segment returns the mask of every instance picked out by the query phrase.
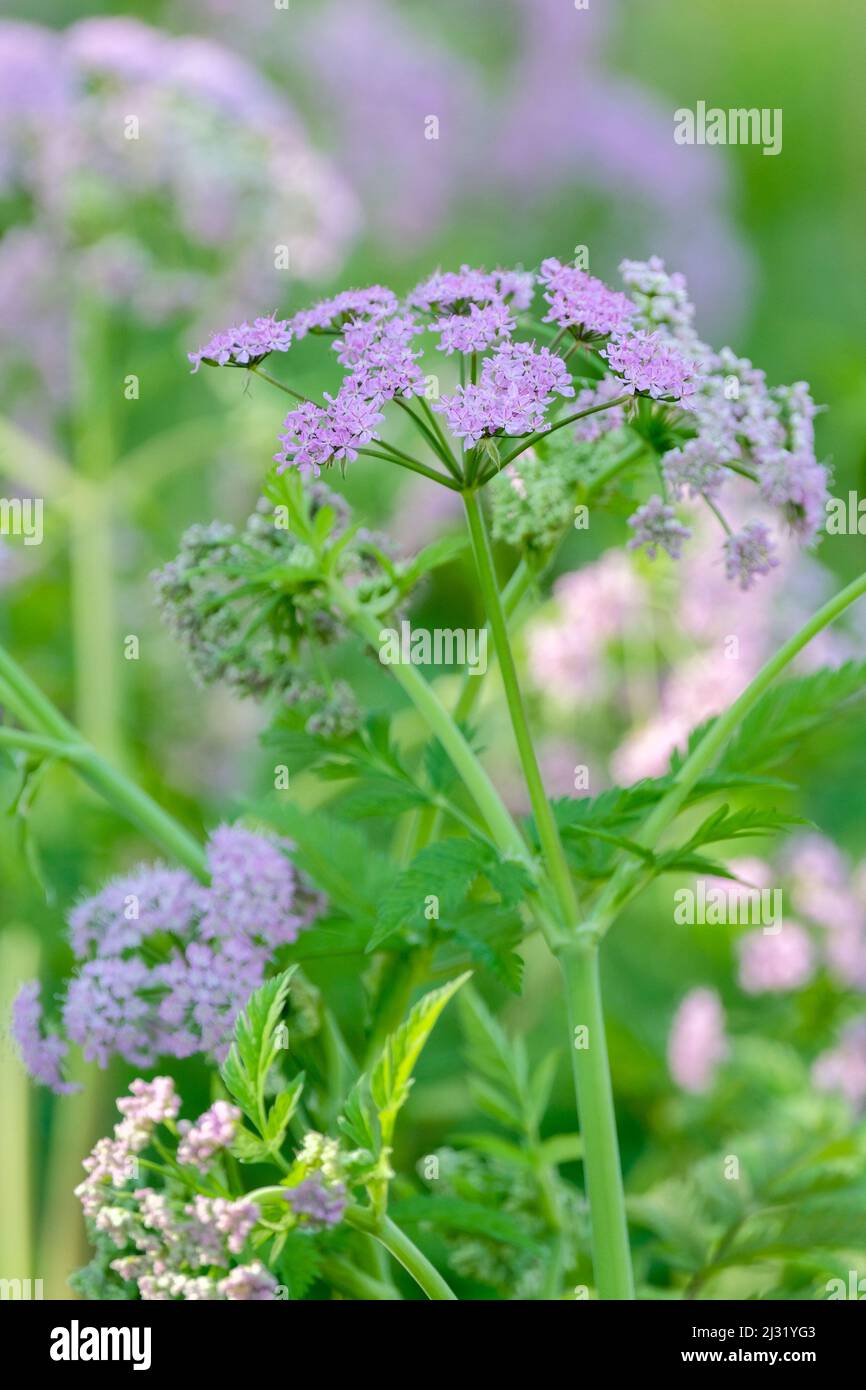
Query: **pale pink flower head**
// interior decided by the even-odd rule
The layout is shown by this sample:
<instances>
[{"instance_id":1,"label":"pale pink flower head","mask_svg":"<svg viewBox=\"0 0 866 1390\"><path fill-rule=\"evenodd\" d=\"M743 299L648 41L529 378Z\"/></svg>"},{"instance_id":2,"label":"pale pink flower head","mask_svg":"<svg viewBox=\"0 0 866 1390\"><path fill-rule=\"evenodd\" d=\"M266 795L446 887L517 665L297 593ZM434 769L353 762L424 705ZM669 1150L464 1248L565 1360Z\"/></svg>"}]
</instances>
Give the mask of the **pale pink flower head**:
<instances>
[{"instance_id":1,"label":"pale pink flower head","mask_svg":"<svg viewBox=\"0 0 866 1390\"><path fill-rule=\"evenodd\" d=\"M661 776L667 771L672 753L685 745L690 726L677 714L661 714L629 733L614 752L611 758L611 772L617 782L627 785L645 778Z\"/></svg>"},{"instance_id":2,"label":"pale pink flower head","mask_svg":"<svg viewBox=\"0 0 866 1390\"><path fill-rule=\"evenodd\" d=\"M740 938L737 944L740 959L739 982L742 989L750 994L790 992L804 987L813 977L816 966L816 954L810 935L796 922L787 922L775 934L758 929Z\"/></svg>"},{"instance_id":3,"label":"pale pink flower head","mask_svg":"<svg viewBox=\"0 0 866 1390\"><path fill-rule=\"evenodd\" d=\"M837 1046L824 1052L817 1058L812 1071L812 1080L817 1089L841 1094L855 1110L861 1110L866 1102L866 1016L855 1019L847 1025Z\"/></svg>"},{"instance_id":4,"label":"pale pink flower head","mask_svg":"<svg viewBox=\"0 0 866 1390\"><path fill-rule=\"evenodd\" d=\"M727 1057L729 1049L725 1031L725 1018L720 998L714 990L704 987L698 987L689 992L682 1001L674 1017L668 1040L667 1055L670 1074L679 1088L694 1094L700 1094L709 1090L713 1084L718 1066Z\"/></svg>"}]
</instances>

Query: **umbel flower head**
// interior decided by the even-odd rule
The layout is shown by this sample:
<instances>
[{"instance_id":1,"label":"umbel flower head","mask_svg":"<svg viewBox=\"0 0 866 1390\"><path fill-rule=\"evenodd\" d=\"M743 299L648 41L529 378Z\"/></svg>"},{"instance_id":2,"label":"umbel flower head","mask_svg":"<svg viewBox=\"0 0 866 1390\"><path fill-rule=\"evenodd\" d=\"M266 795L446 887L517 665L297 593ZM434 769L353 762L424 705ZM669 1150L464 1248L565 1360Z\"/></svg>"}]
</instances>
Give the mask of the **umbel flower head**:
<instances>
[{"instance_id":1,"label":"umbel flower head","mask_svg":"<svg viewBox=\"0 0 866 1390\"><path fill-rule=\"evenodd\" d=\"M177 1119L181 1103L171 1077L157 1077L151 1082L136 1078L116 1105L122 1116L111 1137L101 1138L83 1164L86 1176L76 1190L98 1256L73 1279L74 1286L87 1295L99 1298L137 1296L146 1301L266 1301L281 1297L277 1278L254 1253L253 1235L265 1215L256 1194L226 1196L225 1160L240 1127L241 1111L219 1100L193 1122ZM337 1144L312 1131L306 1135L282 1190L269 1188L268 1231L275 1231L274 1216L285 1234L298 1229L309 1235L339 1224L346 1205L345 1176L350 1155L344 1161ZM159 1139L161 1158L172 1148L175 1157L171 1171L162 1166L152 1185L145 1185L140 1175L140 1157ZM329 1146L329 1164L321 1162L321 1145Z\"/></svg>"},{"instance_id":2,"label":"umbel flower head","mask_svg":"<svg viewBox=\"0 0 866 1390\"><path fill-rule=\"evenodd\" d=\"M221 1061L228 1050L235 1018L251 993L262 984L275 953L292 941L321 914L323 899L309 888L288 857L289 842L225 824L212 833L207 848L210 883L202 885L183 870L170 870L161 865L143 866L129 876L110 881L98 894L79 903L69 915L69 932L76 965L59 1005L62 1033L44 1033L38 982L24 984L13 1008L13 1030L26 1066L35 1079L62 1093L70 1089L61 1072L70 1041L80 1046L86 1058L105 1066L115 1054L137 1067L153 1066L160 1056L186 1057L201 1052ZM201 1151L207 1136L188 1135L190 1151Z\"/></svg>"},{"instance_id":3,"label":"umbel flower head","mask_svg":"<svg viewBox=\"0 0 866 1390\"><path fill-rule=\"evenodd\" d=\"M69 330L82 290L143 327L194 317L217 305L275 300L284 292L285 272L277 260L285 255L293 275L307 282L334 273L356 233L360 218L353 194L332 165L312 147L300 120L281 92L232 49L200 37L179 37L126 16L83 18L61 30L15 21L0 21L0 190L0 298L5 318L16 320L14 378L40 402L64 403L70 387ZM262 334L261 320L249 332Z\"/></svg>"},{"instance_id":4,"label":"umbel flower head","mask_svg":"<svg viewBox=\"0 0 866 1390\"><path fill-rule=\"evenodd\" d=\"M808 543L821 528L827 491L827 471L816 459L813 421L816 410L805 384L770 388L762 372L727 348L717 351L700 341L684 276L668 273L660 259L622 262L623 290L612 288L580 266L549 257L535 274L519 269L435 271L401 299L382 285L344 292L284 320L262 319L224 331L190 355L191 361L254 368L270 353L280 353L290 366L292 344L311 333L326 337L345 373L340 385L317 401L299 396L278 437L277 468L317 479L322 470L370 455L431 476L449 487L483 486L503 471L535 517L546 514L557 486L563 494L553 508L558 515L574 491L576 446L612 437L619 446L643 442L639 466L657 481L630 519L632 546L678 559L693 530L678 512L683 505L705 502L723 529L719 557L729 578L745 589L778 564L772 523ZM560 450L541 454L551 465L523 473L516 461L534 445L567 428L573 454L567 462ZM429 457L421 459L388 440L386 429L392 402L403 426L410 417ZM725 518L726 502L746 478L751 483L757 516L742 518L736 531ZM509 527L540 549L551 537L548 518L543 541L524 526ZM457 382L440 395L437 383L456 376ZM536 485L546 492L545 504L529 496Z\"/></svg>"},{"instance_id":5,"label":"umbel flower head","mask_svg":"<svg viewBox=\"0 0 866 1390\"><path fill-rule=\"evenodd\" d=\"M241 530L221 523L191 527L183 537L179 555L153 575L161 615L187 651L196 679L205 686L221 680L242 696L274 700L280 707L289 707L306 732L340 738L350 735L360 723L360 711L345 681L310 678L305 653L334 644L346 634L343 619L330 594L328 579L338 579L358 603L372 606L381 616L402 604L416 581L411 563L391 557L388 540L352 523L348 504L319 481L301 489L297 474L276 481Z\"/></svg>"}]
</instances>

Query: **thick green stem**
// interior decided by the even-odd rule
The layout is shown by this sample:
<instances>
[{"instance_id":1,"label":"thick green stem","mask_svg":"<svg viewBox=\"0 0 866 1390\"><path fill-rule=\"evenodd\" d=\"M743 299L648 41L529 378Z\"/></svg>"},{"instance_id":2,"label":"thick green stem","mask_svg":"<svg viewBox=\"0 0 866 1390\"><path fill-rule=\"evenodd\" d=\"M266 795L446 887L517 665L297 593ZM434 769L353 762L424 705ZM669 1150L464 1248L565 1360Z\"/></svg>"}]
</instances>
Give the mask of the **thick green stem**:
<instances>
[{"instance_id":1,"label":"thick green stem","mask_svg":"<svg viewBox=\"0 0 866 1390\"><path fill-rule=\"evenodd\" d=\"M598 954L596 946L588 943L563 948L557 952L567 995L573 1072L578 1101L584 1149L584 1171L591 1216L593 1264L598 1296L604 1300L628 1300L634 1297L633 1282L616 1125L600 989Z\"/></svg>"},{"instance_id":2,"label":"thick green stem","mask_svg":"<svg viewBox=\"0 0 866 1390\"><path fill-rule=\"evenodd\" d=\"M476 493L466 491L463 495L481 591L494 641L502 681L520 759L532 806L541 846L561 917L561 927L567 932L578 921L579 907L556 824L546 795L530 733L515 663L508 636L506 617L496 579L493 558L481 507Z\"/></svg>"},{"instance_id":3,"label":"thick green stem","mask_svg":"<svg viewBox=\"0 0 866 1390\"><path fill-rule=\"evenodd\" d=\"M607 1299L632 1299L633 1285L609 1064L606 1046L596 951L576 946L574 935L579 917L579 907L555 821L543 785L527 721L483 515L475 493L463 493L480 583L498 657L502 680L546 864L559 908L561 930L552 943L563 971L569 1015L575 1085L585 1157L584 1162L591 1218L595 1277L600 1297ZM586 1027L587 1046L579 1048L585 1039L575 1030Z\"/></svg>"},{"instance_id":4,"label":"thick green stem","mask_svg":"<svg viewBox=\"0 0 866 1390\"><path fill-rule=\"evenodd\" d=\"M404 1232L388 1216L378 1216L370 1210L357 1206L350 1206L345 1213L345 1218L350 1225L375 1237L406 1270L431 1301L456 1301L456 1296L436 1269Z\"/></svg>"},{"instance_id":5,"label":"thick green stem","mask_svg":"<svg viewBox=\"0 0 866 1390\"><path fill-rule=\"evenodd\" d=\"M119 677L121 656L119 635L115 630L114 576L111 472L114 460L114 431L108 385L111 379L106 340L106 327L100 310L80 303L76 316L76 403L73 424L73 460L77 478L85 484L76 490L69 519L69 546L72 613L74 700L76 721L86 739L113 761L120 763L122 746Z\"/></svg>"},{"instance_id":6,"label":"thick green stem","mask_svg":"<svg viewBox=\"0 0 866 1390\"><path fill-rule=\"evenodd\" d=\"M202 880L208 875L206 856L195 838L131 779L114 767L81 738L77 731L35 685L4 648L0 645L0 703L7 703L21 721L29 726L29 734L3 726L3 746L19 746L26 751L65 758L84 780L103 796L105 800L156 844Z\"/></svg>"}]
</instances>

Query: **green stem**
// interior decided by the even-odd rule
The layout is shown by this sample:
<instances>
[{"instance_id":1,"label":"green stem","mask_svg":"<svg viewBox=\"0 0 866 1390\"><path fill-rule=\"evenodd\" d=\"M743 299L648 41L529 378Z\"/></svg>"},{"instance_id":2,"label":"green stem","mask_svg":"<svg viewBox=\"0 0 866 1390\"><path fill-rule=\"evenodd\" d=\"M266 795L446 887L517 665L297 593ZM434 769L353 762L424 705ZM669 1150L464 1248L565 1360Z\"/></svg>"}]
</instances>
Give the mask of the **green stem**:
<instances>
[{"instance_id":1,"label":"green stem","mask_svg":"<svg viewBox=\"0 0 866 1390\"><path fill-rule=\"evenodd\" d=\"M452 454L444 448L440 439L427 422L419 417L404 398L398 395L394 398L397 405L401 408L421 434L432 451L445 465L454 478L459 480L461 475L455 468Z\"/></svg>"},{"instance_id":2,"label":"green stem","mask_svg":"<svg viewBox=\"0 0 866 1390\"><path fill-rule=\"evenodd\" d=\"M480 587L493 637L502 681L519 755L533 810L541 846L561 916L561 926L567 931L578 921L579 907L561 841L544 787L533 744L508 635L506 618L496 579L493 558L482 511L476 493L467 491L463 495Z\"/></svg>"},{"instance_id":3,"label":"green stem","mask_svg":"<svg viewBox=\"0 0 866 1390\"><path fill-rule=\"evenodd\" d=\"M0 645L0 698L10 705L22 722L30 726L29 734L8 728L2 729L4 745L8 746L16 743L27 751L38 751L30 736L35 733L50 756L63 756L75 767L82 779L96 790L121 814L158 845L198 877L206 881L208 873L206 858L200 845L180 824L131 779L114 767L81 738L77 731L35 685L4 648Z\"/></svg>"},{"instance_id":4,"label":"green stem","mask_svg":"<svg viewBox=\"0 0 866 1390\"><path fill-rule=\"evenodd\" d=\"M591 1216L593 1265L597 1290L602 1300L631 1300L634 1294L619 1151L601 997L597 948L591 942L564 948L557 952L567 995L572 1062L584 1148L584 1171Z\"/></svg>"},{"instance_id":5,"label":"green stem","mask_svg":"<svg viewBox=\"0 0 866 1390\"><path fill-rule=\"evenodd\" d=\"M297 401L309 404L315 403L307 397L295 391L287 386L258 365L247 367L248 371L258 376L265 381Z\"/></svg>"},{"instance_id":6,"label":"green stem","mask_svg":"<svg viewBox=\"0 0 866 1390\"><path fill-rule=\"evenodd\" d=\"M517 447L500 461L499 468L503 469L517 457L531 447L557 430L595 413L621 405L633 399L629 394L621 396L589 407L556 421L545 431L538 431L529 436Z\"/></svg>"},{"instance_id":7,"label":"green stem","mask_svg":"<svg viewBox=\"0 0 866 1390\"><path fill-rule=\"evenodd\" d=\"M115 624L112 492L111 477L115 451L113 414L107 383L111 380L106 324L100 309L81 303L75 314L77 378L72 437L75 475L86 484L76 490L69 518L69 543L74 665L74 704L77 722L85 737L115 762L120 762L122 746L119 679L121 655Z\"/></svg>"},{"instance_id":8,"label":"green stem","mask_svg":"<svg viewBox=\"0 0 866 1390\"><path fill-rule=\"evenodd\" d=\"M350 1206L345 1213L345 1218L350 1225L375 1237L406 1270L431 1301L456 1301L456 1296L436 1269L404 1232L387 1216L378 1216L368 1209L358 1206Z\"/></svg>"},{"instance_id":9,"label":"green stem","mask_svg":"<svg viewBox=\"0 0 866 1390\"><path fill-rule=\"evenodd\" d=\"M475 802L498 848L505 854L528 864L530 859L526 845L489 776L432 688L413 665L397 663L390 668L395 678L418 710L431 732L439 739ZM331 578L330 586L333 597L352 625L377 654L381 647L381 629L376 619L358 603L349 590L339 580Z\"/></svg>"},{"instance_id":10,"label":"green stem","mask_svg":"<svg viewBox=\"0 0 866 1390\"><path fill-rule=\"evenodd\" d=\"M453 479L431 468L417 460L391 452L366 448L361 448L357 451L360 455L382 459L417 473L454 491L460 491L460 484Z\"/></svg>"},{"instance_id":11,"label":"green stem","mask_svg":"<svg viewBox=\"0 0 866 1390\"><path fill-rule=\"evenodd\" d=\"M462 477L462 466L458 457L454 452L442 426L439 417L430 405L426 397L419 397L419 402L431 428L439 440L444 454L448 456L451 461L449 465L456 478Z\"/></svg>"},{"instance_id":12,"label":"green stem","mask_svg":"<svg viewBox=\"0 0 866 1390\"><path fill-rule=\"evenodd\" d=\"M600 1297L631 1299L633 1291L627 1228L610 1073L604 1027L596 951L576 946L574 935L579 917L579 907L556 824L544 789L528 725L482 510L475 493L465 492L464 497L479 580L496 648L503 685L545 860L559 908L560 930L554 938L545 933L563 969L572 1042L577 1042L576 1027L587 1026L590 1046L582 1050L572 1047L574 1076L585 1156L584 1162L592 1228L595 1277Z\"/></svg>"}]
</instances>

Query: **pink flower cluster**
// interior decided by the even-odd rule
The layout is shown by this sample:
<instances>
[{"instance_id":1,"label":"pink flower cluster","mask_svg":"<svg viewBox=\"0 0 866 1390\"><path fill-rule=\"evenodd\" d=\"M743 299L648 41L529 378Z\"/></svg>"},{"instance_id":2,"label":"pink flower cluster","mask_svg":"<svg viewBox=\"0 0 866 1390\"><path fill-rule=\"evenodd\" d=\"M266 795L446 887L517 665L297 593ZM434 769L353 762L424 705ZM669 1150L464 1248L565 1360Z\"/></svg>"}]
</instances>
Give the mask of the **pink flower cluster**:
<instances>
[{"instance_id":1,"label":"pink flower cluster","mask_svg":"<svg viewBox=\"0 0 866 1390\"><path fill-rule=\"evenodd\" d=\"M274 351L286 352L293 341L291 329L287 321L277 319L272 315L255 319L252 324L246 322L236 327L217 333L205 344L187 356L193 365L193 372L197 371L203 361L211 365L220 366L232 365L249 367L257 364Z\"/></svg>"},{"instance_id":2,"label":"pink flower cluster","mask_svg":"<svg viewBox=\"0 0 866 1390\"><path fill-rule=\"evenodd\" d=\"M738 937L739 987L748 995L785 994L805 988L823 965L837 985L860 996L866 994L866 863L852 870L836 845L818 833L810 832L791 837L777 870L761 860L746 860L730 863L729 868L747 885L763 889L776 880L785 884L790 901L803 920L786 919L777 930L756 929ZM724 1054L720 1003L712 990L695 989L682 1001L672 1024L668 1046L669 1067L674 1081L685 1090L702 1093L711 1087L718 1062ZM838 1043L820 1054L813 1065L813 1082L819 1090L839 1093L858 1111L866 1102L866 1018L858 1017L843 1026ZM736 886L719 879L729 892L737 893Z\"/></svg>"},{"instance_id":3,"label":"pink flower cluster","mask_svg":"<svg viewBox=\"0 0 866 1390\"><path fill-rule=\"evenodd\" d=\"M549 306L543 321L554 323L563 328L576 328L582 336L593 334L603 336L626 332L636 312L635 304L623 293L612 290L600 280L585 271L570 265L564 265L555 258L548 258L542 262L538 280L545 286L544 297Z\"/></svg>"},{"instance_id":4,"label":"pink flower cluster","mask_svg":"<svg viewBox=\"0 0 866 1390\"><path fill-rule=\"evenodd\" d=\"M159 866L138 869L130 878L116 880L74 909L69 922L78 964L61 1002L62 1033L43 1034L37 981L22 986L14 1011L13 1030L27 1068L35 1078L56 1089L68 1089L59 1071L70 1040L82 1047L85 1057L105 1066L114 1054L137 1066L152 1066L159 1056L186 1057L201 1052L221 1060L227 1051L236 1015L263 980L274 950L295 940L322 910L322 899L305 886L287 855L290 843L262 836L238 826L221 826L212 835L208 846L209 884L200 884L191 875Z\"/></svg>"},{"instance_id":5,"label":"pink flower cluster","mask_svg":"<svg viewBox=\"0 0 866 1390\"><path fill-rule=\"evenodd\" d=\"M202 1172L206 1172L216 1151L230 1147L242 1116L239 1108L223 1100L218 1100L194 1122L181 1121L178 1128L182 1137L177 1150L178 1163L195 1166Z\"/></svg>"},{"instance_id":6,"label":"pink flower cluster","mask_svg":"<svg viewBox=\"0 0 866 1390\"><path fill-rule=\"evenodd\" d=\"M557 398L576 397L577 415L591 409L592 415L575 420L575 437L583 443L626 428L661 450L662 488L631 517L632 546L678 558L691 531L673 507L688 498L707 501L725 530L721 551L726 575L744 590L778 566L778 544L764 516L746 516L736 530L725 518L733 474L749 478L765 510L773 509L799 541L810 541L821 526L827 494L827 472L815 457L814 404L804 383L770 389L763 373L725 347L717 352L699 340L684 278L653 257L649 262L624 261L620 270L629 293L614 290L578 266L547 258L536 276L521 270L488 271L464 265L454 272L435 271L400 301L383 285L344 292L286 320L262 319L218 335L192 355L190 360L254 366L261 356L311 332L332 334L337 358L347 373L335 395L325 392L322 403L304 400L285 418L276 462L317 477L322 467L353 460L379 440L387 401L427 394L421 342L432 331L441 354L472 358L470 381L461 360L460 384L434 406L466 450L485 438L521 438L567 424ZM548 307L543 320L560 328L549 348L517 337L537 284ZM655 410L631 403L637 398L656 405ZM663 429L648 433L653 418Z\"/></svg>"},{"instance_id":7,"label":"pink flower cluster","mask_svg":"<svg viewBox=\"0 0 866 1390\"><path fill-rule=\"evenodd\" d=\"M563 360L545 347L539 349L531 342L506 343L484 359L479 382L458 388L453 396L444 398L433 408L445 415L451 432L462 441L466 449L473 447L484 436L504 435L519 436L550 428L545 414L555 395L573 397L575 389Z\"/></svg>"},{"instance_id":8,"label":"pink flower cluster","mask_svg":"<svg viewBox=\"0 0 866 1390\"><path fill-rule=\"evenodd\" d=\"M75 1190L85 1216L95 1229L109 1238L119 1253L110 1266L123 1280L136 1282L140 1297L146 1301L274 1299L278 1285L274 1276L258 1261L237 1264L261 1215L258 1205L244 1197L233 1199L194 1193L191 1200L137 1184L138 1157L151 1143L158 1125L173 1127L180 1105L171 1077L157 1077L151 1083L137 1078L130 1086L130 1096L116 1101L123 1118L114 1128L113 1137L100 1139L83 1165L87 1176ZM204 1147L198 1146L196 1166L207 1172ZM204 1115L193 1128L202 1135L208 1118ZM231 1142L223 1118L220 1122L222 1139ZM180 1163L190 1161L181 1153L185 1140L177 1148ZM206 1159L212 1159L217 1147L214 1142ZM192 1128L184 1127L188 1140Z\"/></svg>"}]
</instances>

